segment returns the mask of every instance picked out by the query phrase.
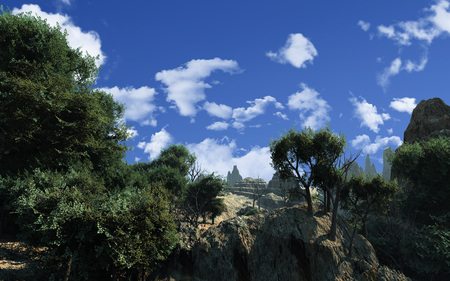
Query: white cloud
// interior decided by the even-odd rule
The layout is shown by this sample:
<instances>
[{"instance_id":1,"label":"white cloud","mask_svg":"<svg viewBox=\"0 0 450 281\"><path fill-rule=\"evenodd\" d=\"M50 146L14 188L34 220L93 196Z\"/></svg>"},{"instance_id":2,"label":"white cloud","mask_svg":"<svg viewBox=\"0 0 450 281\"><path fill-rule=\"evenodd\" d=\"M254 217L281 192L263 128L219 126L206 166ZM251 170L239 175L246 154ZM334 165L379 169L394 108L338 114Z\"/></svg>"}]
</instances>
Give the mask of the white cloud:
<instances>
[{"instance_id":1,"label":"white cloud","mask_svg":"<svg viewBox=\"0 0 450 281\"><path fill-rule=\"evenodd\" d=\"M360 26L363 31L368 31L370 27L370 23L366 22L362 20L359 20L357 24Z\"/></svg>"},{"instance_id":2,"label":"white cloud","mask_svg":"<svg viewBox=\"0 0 450 281\"><path fill-rule=\"evenodd\" d=\"M270 104L274 104L277 109L282 109L284 108L282 104L276 101L275 97L270 96L266 96L262 99L256 99L253 101L247 101L251 106L247 108L234 108L232 116L237 122L246 122L260 115L264 114L266 109Z\"/></svg>"},{"instance_id":3,"label":"white cloud","mask_svg":"<svg viewBox=\"0 0 450 281\"><path fill-rule=\"evenodd\" d=\"M369 104L365 99L361 97L362 101L360 102L357 98L353 97L349 99L351 103L355 106L355 116L361 120L361 127L366 126L375 133L379 132L378 126L384 124L384 121L390 119L389 114L378 114L377 109L373 104Z\"/></svg>"},{"instance_id":4,"label":"white cloud","mask_svg":"<svg viewBox=\"0 0 450 281\"><path fill-rule=\"evenodd\" d=\"M218 117L224 119L230 119L233 113L233 109L230 107L226 105L222 104L219 105L214 102L210 103L211 102L205 102L203 109L205 110L212 116Z\"/></svg>"},{"instance_id":5,"label":"white cloud","mask_svg":"<svg viewBox=\"0 0 450 281\"><path fill-rule=\"evenodd\" d=\"M151 136L150 142L139 142L137 146L138 148L143 149L144 149L144 153L148 153L149 155L149 160L155 159L159 154L162 149L167 147L167 146L173 142L173 138L164 128L160 131L155 133Z\"/></svg>"},{"instance_id":6,"label":"white cloud","mask_svg":"<svg viewBox=\"0 0 450 281\"><path fill-rule=\"evenodd\" d=\"M217 58L206 60L202 59L196 60L192 60L180 67L174 69L158 72L155 76L156 80L161 82L166 85L167 99L168 102L173 102L179 110L180 115L185 116L195 116L198 110L196 106L197 103L205 100L206 96L204 90L213 87L204 81L213 71L220 70L232 74L240 71L240 69L237 62L233 60L225 60Z\"/></svg>"},{"instance_id":7,"label":"white cloud","mask_svg":"<svg viewBox=\"0 0 450 281\"><path fill-rule=\"evenodd\" d=\"M393 131L393 129L391 128L387 130L388 134L391 135L392 135Z\"/></svg>"},{"instance_id":8,"label":"white cloud","mask_svg":"<svg viewBox=\"0 0 450 281\"><path fill-rule=\"evenodd\" d=\"M450 33L450 13L449 9L450 5L449 1L445 1L441 0L437 4L433 6L429 9L435 13L433 15L429 17L429 21L431 21L440 31Z\"/></svg>"},{"instance_id":9,"label":"white cloud","mask_svg":"<svg viewBox=\"0 0 450 281\"><path fill-rule=\"evenodd\" d=\"M394 98L394 100L390 103L389 107L390 107L400 112L406 112L410 114L412 114L412 112L416 106L417 104L415 103L416 99L415 98L411 98L405 97L403 98Z\"/></svg>"},{"instance_id":10,"label":"white cloud","mask_svg":"<svg viewBox=\"0 0 450 281\"><path fill-rule=\"evenodd\" d=\"M285 114L280 113L282 112L276 112L274 115L284 120L289 120L288 116Z\"/></svg>"},{"instance_id":11,"label":"white cloud","mask_svg":"<svg viewBox=\"0 0 450 281\"><path fill-rule=\"evenodd\" d=\"M284 64L289 63L293 66L297 68L306 68L306 63L310 61L311 65L314 58L318 53L311 41L306 38L300 33L295 34L290 34L284 47L280 48L276 53L270 51L266 53L269 58L276 62Z\"/></svg>"},{"instance_id":12,"label":"white cloud","mask_svg":"<svg viewBox=\"0 0 450 281\"><path fill-rule=\"evenodd\" d=\"M235 122L232 123L232 127L238 130L238 131L242 131L245 127L245 125L243 123L235 121Z\"/></svg>"},{"instance_id":13,"label":"white cloud","mask_svg":"<svg viewBox=\"0 0 450 281\"><path fill-rule=\"evenodd\" d=\"M289 109L294 110L300 110L300 117L303 121L302 126L305 127L310 127L313 129L317 129L324 126L330 119L328 112L332 109L329 105L325 100L321 98L319 93L313 89L309 88L306 84L301 84L302 90L301 92L298 92L289 96L288 101L288 105Z\"/></svg>"},{"instance_id":14,"label":"white cloud","mask_svg":"<svg viewBox=\"0 0 450 281\"><path fill-rule=\"evenodd\" d=\"M70 5L71 4L71 0L60 0L60 2L64 3L62 4Z\"/></svg>"},{"instance_id":15,"label":"white cloud","mask_svg":"<svg viewBox=\"0 0 450 281\"><path fill-rule=\"evenodd\" d=\"M229 125L227 122L216 122L206 127L209 130L220 131L228 129Z\"/></svg>"},{"instance_id":16,"label":"white cloud","mask_svg":"<svg viewBox=\"0 0 450 281\"><path fill-rule=\"evenodd\" d=\"M400 71L400 67L402 63L400 58L396 58L391 64L390 67L386 68L385 69L382 74L378 75L378 84L384 88L382 89L386 89L390 82L390 78L393 76L397 75Z\"/></svg>"},{"instance_id":17,"label":"white cloud","mask_svg":"<svg viewBox=\"0 0 450 281\"><path fill-rule=\"evenodd\" d=\"M377 27L379 35L392 40L397 44L401 46L407 46L411 45L416 41L421 42L421 47L425 49L425 54L428 50L429 46L438 36L450 34L450 10L449 12L450 2L447 0L437 0L435 4L430 7L425 9L428 15L416 20L399 22L390 26L381 25ZM425 67L428 61L426 53L422 58L418 64L407 59L402 65L402 61L398 58L393 61L390 67L386 68L378 77L378 83L385 89L389 82L390 77L397 75L400 71L404 70L408 72L415 72L422 71Z\"/></svg>"},{"instance_id":18,"label":"white cloud","mask_svg":"<svg viewBox=\"0 0 450 281\"><path fill-rule=\"evenodd\" d=\"M195 153L198 161L201 166L210 172L216 172L222 176L226 176L228 172L232 170L233 165L237 165L241 175L244 177L262 178L268 182L272 178L274 171L270 164L271 162L269 147L254 147L244 154L240 156L236 155L239 151L235 141L230 141L224 140L220 141L208 138L201 142L187 145L189 151Z\"/></svg>"},{"instance_id":19,"label":"white cloud","mask_svg":"<svg viewBox=\"0 0 450 281\"><path fill-rule=\"evenodd\" d=\"M407 71L408 73L415 72L423 71L428 61L427 55L424 55L419 63L415 63L408 59L404 64L400 58L394 59L389 67L385 68L385 69L382 73L378 75L378 84L384 88L382 89L386 89L390 82L390 78L400 73L400 71Z\"/></svg>"},{"instance_id":20,"label":"white cloud","mask_svg":"<svg viewBox=\"0 0 450 281\"><path fill-rule=\"evenodd\" d=\"M353 140L351 142L352 147L356 149L361 149L363 154L373 154L377 153L381 149L383 149L389 146L398 147L402 144L402 140L398 136L386 137L383 138L379 136L377 136L374 142L371 142L370 137L364 134L358 136Z\"/></svg>"},{"instance_id":21,"label":"white cloud","mask_svg":"<svg viewBox=\"0 0 450 281\"><path fill-rule=\"evenodd\" d=\"M126 120L137 121L142 125L147 125L156 126L157 122L154 116L154 112L158 109L154 104L154 98L157 93L154 89L145 86L137 89L131 87L123 88L114 87L112 88L100 88L99 90L112 94L114 99L119 102L125 104L126 109L124 116Z\"/></svg>"},{"instance_id":22,"label":"white cloud","mask_svg":"<svg viewBox=\"0 0 450 281\"><path fill-rule=\"evenodd\" d=\"M94 31L89 31L85 32L79 27L75 25L72 21L71 17L67 15L47 13L41 10L41 9L38 5L30 4L25 4L19 9L15 7L12 11L13 15L24 12L32 12L33 15L37 15L46 20L50 26L55 27L58 22L62 29L63 30L67 30L68 35L67 39L70 46L75 49L81 46L81 51L89 53L89 55L94 56L94 57L99 56L99 59L95 61L97 66L104 64L106 58L105 54L101 51L101 41L98 33Z\"/></svg>"}]
</instances>

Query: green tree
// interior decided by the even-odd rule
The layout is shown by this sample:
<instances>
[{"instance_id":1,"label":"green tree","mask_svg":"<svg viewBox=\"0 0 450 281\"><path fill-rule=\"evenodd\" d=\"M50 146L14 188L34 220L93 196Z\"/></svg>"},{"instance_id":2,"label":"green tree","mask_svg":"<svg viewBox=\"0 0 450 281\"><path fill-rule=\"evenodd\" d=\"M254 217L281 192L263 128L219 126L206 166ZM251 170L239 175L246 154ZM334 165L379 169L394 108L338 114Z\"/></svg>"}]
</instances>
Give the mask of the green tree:
<instances>
[{"instance_id":1,"label":"green tree","mask_svg":"<svg viewBox=\"0 0 450 281\"><path fill-rule=\"evenodd\" d=\"M368 215L375 212L383 214L389 209L389 203L394 197L398 191L398 186L396 181L386 181L380 174L370 179L360 176L352 177L345 186L342 192L342 208L348 211L352 214L353 218L354 227L349 248L349 255L351 256L354 237L359 226L361 224L362 231L365 237L368 237L367 226L366 226Z\"/></svg>"},{"instance_id":2,"label":"green tree","mask_svg":"<svg viewBox=\"0 0 450 281\"><path fill-rule=\"evenodd\" d=\"M28 14L13 15L1 10L0 20L0 107L0 173L3 175L36 168L66 170L79 162L99 171L123 158L126 148L122 142L127 139L126 127L119 121L125 108L113 100L112 96L91 88L98 72L94 58L88 55L83 55L79 49L75 50L68 45L66 35L57 27L50 27L46 21Z\"/></svg>"},{"instance_id":3,"label":"green tree","mask_svg":"<svg viewBox=\"0 0 450 281\"><path fill-rule=\"evenodd\" d=\"M450 181L448 180L450 175L450 138L441 137L436 139L431 139L427 141L412 143L414 144L405 143L396 150L392 165L393 173L407 182L403 190L405 198L403 205L403 209L405 214L417 223L424 225L443 224L448 228L450 228L448 217L450 217Z\"/></svg>"},{"instance_id":4,"label":"green tree","mask_svg":"<svg viewBox=\"0 0 450 281\"><path fill-rule=\"evenodd\" d=\"M218 198L217 196L221 195L226 184L220 177L214 176L214 174L200 176L197 181L189 184L186 196L185 195L183 207L185 214L190 221L197 227L199 217L203 217L203 221L205 222L207 216L210 216L214 225L214 219L226 209L222 198Z\"/></svg>"},{"instance_id":5,"label":"green tree","mask_svg":"<svg viewBox=\"0 0 450 281\"><path fill-rule=\"evenodd\" d=\"M339 157L343 154L343 150L346 144L345 136L333 134L328 127L318 131L306 127L301 133L292 129L278 139L273 139L270 144L270 148L272 165L277 172L279 172L282 179L295 179L299 184L300 194L305 197L308 207L308 212L312 215L312 202L310 189L315 181L319 179L318 174L325 176L324 167L331 167Z\"/></svg>"}]
</instances>

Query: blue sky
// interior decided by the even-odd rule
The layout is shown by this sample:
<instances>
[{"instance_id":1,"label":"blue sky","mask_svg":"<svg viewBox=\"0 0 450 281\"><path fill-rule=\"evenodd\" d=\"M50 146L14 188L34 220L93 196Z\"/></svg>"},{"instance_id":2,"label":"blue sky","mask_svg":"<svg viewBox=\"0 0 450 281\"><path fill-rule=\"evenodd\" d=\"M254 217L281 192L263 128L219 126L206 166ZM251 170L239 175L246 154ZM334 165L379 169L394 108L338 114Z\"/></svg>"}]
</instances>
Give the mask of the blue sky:
<instances>
[{"instance_id":1,"label":"blue sky","mask_svg":"<svg viewBox=\"0 0 450 281\"><path fill-rule=\"evenodd\" d=\"M126 104L125 122L131 126L134 137L126 143L132 148L125 159L130 163L154 159L161 149L171 144L183 144L196 154L202 168L224 175L236 164L244 177L259 177L269 181L273 172L270 163L269 142L291 128L300 130L307 126L318 129L328 124L334 132L346 134L349 153L363 152L357 162L363 167L365 155L369 153L379 172L382 168L382 151L386 146L399 147L414 107L420 100L439 97L450 105L450 0L429 1L384 0L376 1L217 1L195 0L135 1L127 2L60 0L27 2L10 0L0 2L4 8L9 7L14 13L32 11L54 25L58 22L68 33L69 44L99 57L97 64L103 66L95 86L112 94L116 100Z\"/></svg>"}]
</instances>

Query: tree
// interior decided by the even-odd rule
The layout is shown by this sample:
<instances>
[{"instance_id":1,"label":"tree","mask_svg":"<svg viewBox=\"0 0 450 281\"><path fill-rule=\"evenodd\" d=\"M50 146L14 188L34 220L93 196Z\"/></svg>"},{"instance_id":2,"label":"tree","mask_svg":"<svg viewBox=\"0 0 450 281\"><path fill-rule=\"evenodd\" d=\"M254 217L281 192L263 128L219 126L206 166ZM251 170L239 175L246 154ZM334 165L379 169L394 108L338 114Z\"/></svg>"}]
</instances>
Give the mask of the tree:
<instances>
[{"instance_id":1,"label":"tree","mask_svg":"<svg viewBox=\"0 0 450 281\"><path fill-rule=\"evenodd\" d=\"M199 217L203 217L203 221L205 222L208 215L211 217L213 225L215 217L221 214L226 209L222 198L217 198L217 196L221 195L226 184L220 177L214 176L214 174L200 176L197 181L189 184L186 196L184 200L184 207L185 213L189 220L197 227Z\"/></svg>"},{"instance_id":2,"label":"tree","mask_svg":"<svg viewBox=\"0 0 450 281\"><path fill-rule=\"evenodd\" d=\"M308 207L308 212L312 215L312 202L310 188L318 179L317 175L321 169L323 174L324 167L330 167L342 154L346 143L344 135L337 135L331 132L330 128L326 127L318 132L306 127L301 133L292 129L278 139L273 139L270 144L270 148L272 164L275 170L279 172L282 179L296 179L294 180L303 186L299 186L300 194L305 197Z\"/></svg>"},{"instance_id":3,"label":"tree","mask_svg":"<svg viewBox=\"0 0 450 281\"><path fill-rule=\"evenodd\" d=\"M388 182L381 175L377 175L374 177L369 179L362 176L357 176L350 179L342 191L342 206L344 210L350 211L354 218L353 221L354 227L349 248L349 254L351 257L353 241L357 229L360 223L365 237L368 237L366 224L369 213L377 212L381 214L385 213L389 207L388 203L392 200L398 190L398 186L396 181Z\"/></svg>"},{"instance_id":4,"label":"tree","mask_svg":"<svg viewBox=\"0 0 450 281\"><path fill-rule=\"evenodd\" d=\"M90 166L98 171L120 161L124 155L126 148L122 142L127 139L126 126L119 121L123 114L125 108L113 100L112 96L92 88L98 72L94 58L88 55L83 55L79 49L75 50L68 45L66 35L57 27L50 27L46 21L28 14L13 15L1 10L0 19L0 106L0 174L4 175L37 168L66 170L73 165Z\"/></svg>"},{"instance_id":5,"label":"tree","mask_svg":"<svg viewBox=\"0 0 450 281\"><path fill-rule=\"evenodd\" d=\"M403 204L404 213L417 223L424 225L443 224L448 228L450 227L449 219L450 215L450 182L448 179L450 175L450 138L441 137L436 139L431 139L427 141L412 143L405 143L396 150L393 160L392 167L393 174L406 181L406 185L403 191L405 198ZM445 223L440 222L441 220Z\"/></svg>"}]
</instances>

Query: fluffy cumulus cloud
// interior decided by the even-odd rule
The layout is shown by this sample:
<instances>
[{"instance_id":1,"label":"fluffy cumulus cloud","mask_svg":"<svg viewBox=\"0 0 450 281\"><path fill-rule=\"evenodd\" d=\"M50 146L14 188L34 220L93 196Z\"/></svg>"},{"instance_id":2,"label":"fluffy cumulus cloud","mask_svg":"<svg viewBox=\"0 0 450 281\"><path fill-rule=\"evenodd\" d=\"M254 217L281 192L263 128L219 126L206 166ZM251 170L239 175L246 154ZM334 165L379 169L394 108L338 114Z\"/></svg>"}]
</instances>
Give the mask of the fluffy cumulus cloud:
<instances>
[{"instance_id":1,"label":"fluffy cumulus cloud","mask_svg":"<svg viewBox=\"0 0 450 281\"><path fill-rule=\"evenodd\" d=\"M288 107L292 110L296 110L300 111L300 118L302 121L302 127L310 127L313 129L317 129L324 126L330 119L328 112L332 109L330 106L325 100L321 98L319 93L313 89L309 88L306 84L301 84L302 90L301 92L298 92L289 96L288 101Z\"/></svg>"},{"instance_id":2,"label":"fluffy cumulus cloud","mask_svg":"<svg viewBox=\"0 0 450 281\"><path fill-rule=\"evenodd\" d=\"M297 68L305 68L308 62L312 63L314 57L318 55L318 53L311 41L306 38L300 33L290 34L284 47L280 48L277 52L270 51L265 54L271 59L279 63L286 64L288 63Z\"/></svg>"},{"instance_id":3,"label":"fluffy cumulus cloud","mask_svg":"<svg viewBox=\"0 0 450 281\"><path fill-rule=\"evenodd\" d=\"M189 144L187 146L190 151L196 154L199 164L210 172L215 172L222 176L226 176L228 172L232 170L233 166L237 165L241 175L244 177L262 178L268 182L272 177L274 170L270 165L271 161L269 147L259 147L257 146L252 148L241 155L237 155L240 151L237 147L236 142L227 140L228 139L219 140L208 138L199 143Z\"/></svg>"},{"instance_id":4,"label":"fluffy cumulus cloud","mask_svg":"<svg viewBox=\"0 0 450 281\"><path fill-rule=\"evenodd\" d=\"M378 84L384 89L385 89L389 86L391 77L398 75L401 71L405 71L409 73L414 72L418 72L424 70L425 67L428 61L427 55L424 55L421 60L417 63L410 60L403 61L399 58L394 59L389 67L385 68L383 72L377 76L377 80Z\"/></svg>"},{"instance_id":5,"label":"fluffy cumulus cloud","mask_svg":"<svg viewBox=\"0 0 450 281\"><path fill-rule=\"evenodd\" d=\"M105 62L106 58L105 54L101 51L101 41L99 36L97 32L93 31L84 31L79 27L74 24L72 20L68 15L47 13L41 10L40 6L33 4L24 4L20 9L16 8L12 9L12 13L15 14L26 12L32 12L33 15L37 15L42 18L47 20L49 25L55 27L58 22L62 29L63 30L67 30L68 37L67 38L70 46L75 49L79 47L84 54L86 52L90 55L95 57L99 56L99 58L96 62L97 66L101 65ZM66 0L62 2L71 2Z\"/></svg>"},{"instance_id":6,"label":"fluffy cumulus cloud","mask_svg":"<svg viewBox=\"0 0 450 281\"><path fill-rule=\"evenodd\" d=\"M389 114L381 113L383 114L378 114L376 106L367 102L365 99L361 97L361 101L355 97L349 99L355 108L355 116L361 120L361 127L365 126L377 134L379 131L379 125L383 125L385 120L391 119L390 118Z\"/></svg>"},{"instance_id":7,"label":"fluffy cumulus cloud","mask_svg":"<svg viewBox=\"0 0 450 281\"><path fill-rule=\"evenodd\" d=\"M149 155L149 160L155 159L159 154L162 149L165 148L173 142L173 137L167 132L165 128L164 127L161 131L154 133L151 137L150 142L139 142L137 146L139 148L144 150L144 153L148 153Z\"/></svg>"},{"instance_id":8,"label":"fluffy cumulus cloud","mask_svg":"<svg viewBox=\"0 0 450 281\"><path fill-rule=\"evenodd\" d=\"M256 99L253 101L247 101L251 106L244 108L242 107L238 108L234 108L232 116L236 121L241 123L249 121L256 117L265 113L267 107L272 104L278 109L282 109L284 108L282 104L276 101L275 97L270 96L266 96L261 99Z\"/></svg>"},{"instance_id":9,"label":"fluffy cumulus cloud","mask_svg":"<svg viewBox=\"0 0 450 281\"><path fill-rule=\"evenodd\" d=\"M154 98L157 92L153 89L145 86L136 89L131 87L125 88L120 88L116 87L110 88L102 88L98 89L108 93L112 94L114 99L119 102L124 104L126 108L124 116L126 121L128 120L140 122L141 125L147 125L156 126L157 122L154 116L154 112L158 109L154 104Z\"/></svg>"},{"instance_id":10,"label":"fluffy cumulus cloud","mask_svg":"<svg viewBox=\"0 0 450 281\"><path fill-rule=\"evenodd\" d=\"M222 104L219 105L214 102L205 102L203 106L203 109L207 111L209 115L216 117L217 117L224 119L230 119L233 113L233 109L230 107L226 105Z\"/></svg>"},{"instance_id":11,"label":"fluffy cumulus cloud","mask_svg":"<svg viewBox=\"0 0 450 281\"><path fill-rule=\"evenodd\" d=\"M412 114L412 112L416 106L416 99L414 98L405 97L403 98L394 98L394 100L390 103L389 107L390 107L400 112L406 112L410 114Z\"/></svg>"},{"instance_id":12,"label":"fluffy cumulus cloud","mask_svg":"<svg viewBox=\"0 0 450 281\"><path fill-rule=\"evenodd\" d=\"M362 20L359 20L357 24L360 26L363 31L368 31L370 27L370 23L366 22Z\"/></svg>"},{"instance_id":13,"label":"fluffy cumulus cloud","mask_svg":"<svg viewBox=\"0 0 450 281\"><path fill-rule=\"evenodd\" d=\"M206 83L205 79L210 76L212 72L220 70L232 74L241 71L236 61L232 60L225 60L218 58L204 60L206 59L192 60L180 67L174 69L166 70L157 73L155 77L157 81L161 82L166 86L165 90L167 93L167 102L173 102L179 111L180 115L194 117L198 111L197 104L206 99L205 89L213 87L210 84Z\"/></svg>"},{"instance_id":14,"label":"fluffy cumulus cloud","mask_svg":"<svg viewBox=\"0 0 450 281\"><path fill-rule=\"evenodd\" d=\"M216 122L206 127L208 130L219 131L226 130L230 126L229 123L225 122Z\"/></svg>"},{"instance_id":15,"label":"fluffy cumulus cloud","mask_svg":"<svg viewBox=\"0 0 450 281\"><path fill-rule=\"evenodd\" d=\"M356 149L362 150L362 154L373 154L377 153L381 149L383 149L389 146L396 148L402 144L402 140L397 136L386 137L382 138L383 137L377 136L373 143L368 135L363 134L358 136L353 140L351 142L352 147Z\"/></svg>"}]
</instances>

